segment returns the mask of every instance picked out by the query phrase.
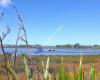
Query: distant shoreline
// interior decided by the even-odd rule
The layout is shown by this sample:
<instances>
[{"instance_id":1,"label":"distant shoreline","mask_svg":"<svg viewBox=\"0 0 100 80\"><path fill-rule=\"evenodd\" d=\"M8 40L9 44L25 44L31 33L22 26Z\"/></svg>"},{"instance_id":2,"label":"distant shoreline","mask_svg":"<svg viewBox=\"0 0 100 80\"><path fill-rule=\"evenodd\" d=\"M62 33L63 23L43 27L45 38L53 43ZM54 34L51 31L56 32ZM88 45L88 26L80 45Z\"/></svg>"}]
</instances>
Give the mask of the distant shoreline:
<instances>
[{"instance_id":1,"label":"distant shoreline","mask_svg":"<svg viewBox=\"0 0 100 80\"><path fill-rule=\"evenodd\" d=\"M71 45L73 44L58 45L53 46L45 45L38 45L40 44L34 45L27 45L29 46L25 45L18 45L17 44L17 48L34 48L38 49L41 48L47 49L51 48L54 49L96 49L96 50L100 49L100 45L96 44L92 45L81 45L78 43L74 43L76 44ZM3 47L6 48L15 48L16 46L16 45L10 45L4 44ZM0 47L1 49L1 45Z\"/></svg>"},{"instance_id":2,"label":"distant shoreline","mask_svg":"<svg viewBox=\"0 0 100 80\"><path fill-rule=\"evenodd\" d=\"M42 47L40 48L43 49L47 49L51 48L56 49L77 49L75 50L81 49L83 49L86 50L84 49L88 50L92 49L93 50L100 50L98 47L98 49L96 48L63 48L51 47ZM18 47L17 48L27 48L32 49L30 48L38 49L41 47ZM6 48L14 48L16 47L3 47ZM0 48L1 50L1 46Z\"/></svg>"}]
</instances>

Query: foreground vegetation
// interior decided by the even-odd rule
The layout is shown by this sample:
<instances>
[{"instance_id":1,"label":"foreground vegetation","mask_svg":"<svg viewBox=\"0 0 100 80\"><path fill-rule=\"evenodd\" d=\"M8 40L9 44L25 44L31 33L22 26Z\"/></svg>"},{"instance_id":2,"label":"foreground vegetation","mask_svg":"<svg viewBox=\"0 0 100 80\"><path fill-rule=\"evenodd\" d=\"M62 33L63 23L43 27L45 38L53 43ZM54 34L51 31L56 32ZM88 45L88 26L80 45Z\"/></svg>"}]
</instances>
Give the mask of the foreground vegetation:
<instances>
[{"instance_id":1,"label":"foreground vegetation","mask_svg":"<svg viewBox=\"0 0 100 80\"><path fill-rule=\"evenodd\" d=\"M100 57L99 55L85 56L42 56L44 55L36 56L30 56L26 55L22 54L24 55L18 55L17 58L16 66L14 69L13 64L11 58L11 56L7 55L6 55L8 62L7 61L7 65L6 67L3 63L3 59L1 54L0 57L1 57L0 59L2 60L0 64L0 80L7 80L7 75L5 71L5 67L7 69L9 80L99 80L100 78L100 72L99 74L100 69L98 68L100 64L99 61L100 63ZM96 65L97 64L99 65Z\"/></svg>"}]
</instances>

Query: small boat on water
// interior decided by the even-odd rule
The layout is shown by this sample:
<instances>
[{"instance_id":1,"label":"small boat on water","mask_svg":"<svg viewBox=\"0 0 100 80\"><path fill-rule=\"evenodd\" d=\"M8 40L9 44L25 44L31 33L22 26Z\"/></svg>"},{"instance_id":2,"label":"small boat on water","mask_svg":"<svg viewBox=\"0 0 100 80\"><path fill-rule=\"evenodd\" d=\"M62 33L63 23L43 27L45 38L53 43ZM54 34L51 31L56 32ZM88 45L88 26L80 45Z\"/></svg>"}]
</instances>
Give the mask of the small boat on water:
<instances>
[{"instance_id":1,"label":"small boat on water","mask_svg":"<svg viewBox=\"0 0 100 80\"><path fill-rule=\"evenodd\" d=\"M53 48L49 48L48 51L54 51L56 49Z\"/></svg>"}]
</instances>

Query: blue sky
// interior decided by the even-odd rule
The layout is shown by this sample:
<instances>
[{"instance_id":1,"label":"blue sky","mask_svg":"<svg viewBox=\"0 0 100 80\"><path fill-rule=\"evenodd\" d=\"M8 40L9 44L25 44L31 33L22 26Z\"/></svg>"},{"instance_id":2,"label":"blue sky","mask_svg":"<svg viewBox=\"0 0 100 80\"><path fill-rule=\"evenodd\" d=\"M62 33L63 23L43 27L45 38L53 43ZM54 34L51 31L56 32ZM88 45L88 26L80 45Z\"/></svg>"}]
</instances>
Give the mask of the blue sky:
<instances>
[{"instance_id":1,"label":"blue sky","mask_svg":"<svg viewBox=\"0 0 100 80\"><path fill-rule=\"evenodd\" d=\"M37 44L48 45L65 44L69 43L72 44L77 43L89 45L94 44L100 44L100 0L14 0L16 6L24 21L26 30L27 32L28 40L29 44ZM11 6L11 4L7 5L9 6L0 6L0 11L3 12L1 11L5 12L5 14L3 18L3 22L0 23L0 34L5 29L5 25L7 25L9 24L11 29L11 33L8 35L4 41L5 44L15 44L16 38L18 31L18 21L15 12ZM61 27L62 26L64 27Z\"/></svg>"}]
</instances>

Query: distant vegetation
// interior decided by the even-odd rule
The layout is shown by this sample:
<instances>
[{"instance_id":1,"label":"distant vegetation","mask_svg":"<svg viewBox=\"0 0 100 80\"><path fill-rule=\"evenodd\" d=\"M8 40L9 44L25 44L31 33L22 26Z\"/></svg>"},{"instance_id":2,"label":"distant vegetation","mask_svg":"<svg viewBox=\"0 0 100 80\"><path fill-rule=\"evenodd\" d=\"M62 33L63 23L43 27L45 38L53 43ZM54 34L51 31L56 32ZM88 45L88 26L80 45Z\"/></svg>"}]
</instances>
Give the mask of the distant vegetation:
<instances>
[{"instance_id":1,"label":"distant vegetation","mask_svg":"<svg viewBox=\"0 0 100 80\"><path fill-rule=\"evenodd\" d=\"M78 43L74 43L76 44L70 44L60 45L56 45L57 48L73 48L77 49L81 48L86 49L100 49L100 45L94 44L96 45L81 45Z\"/></svg>"},{"instance_id":2,"label":"distant vegetation","mask_svg":"<svg viewBox=\"0 0 100 80\"><path fill-rule=\"evenodd\" d=\"M74 43L76 44L67 44L63 45L49 46L45 46L37 44L35 45L27 45L29 46L23 45L17 45L17 47L20 48L41 48L39 47L44 48L69 48L82 49L100 49L100 45L95 44L93 45L82 45L78 43ZM14 48L16 45L4 45L5 48ZM1 46L0 45L0 47L1 47Z\"/></svg>"}]
</instances>

